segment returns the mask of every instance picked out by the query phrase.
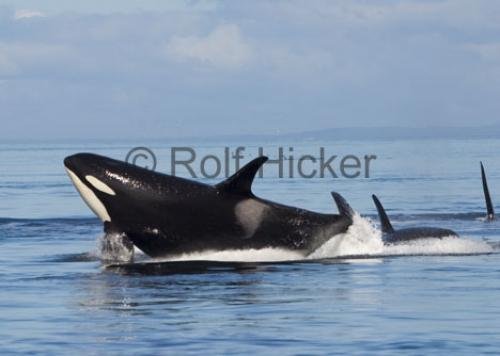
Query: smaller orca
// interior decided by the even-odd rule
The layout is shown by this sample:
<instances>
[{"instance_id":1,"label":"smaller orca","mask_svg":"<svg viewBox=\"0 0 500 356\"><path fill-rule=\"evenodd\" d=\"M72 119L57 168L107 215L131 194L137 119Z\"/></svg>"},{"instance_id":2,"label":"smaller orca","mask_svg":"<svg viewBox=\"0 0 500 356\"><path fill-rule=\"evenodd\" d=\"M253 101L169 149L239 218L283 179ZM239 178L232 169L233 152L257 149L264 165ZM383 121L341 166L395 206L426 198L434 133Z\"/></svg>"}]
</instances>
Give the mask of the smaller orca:
<instances>
[{"instance_id":1,"label":"smaller orca","mask_svg":"<svg viewBox=\"0 0 500 356\"><path fill-rule=\"evenodd\" d=\"M482 162L480 162L481 170L482 182L485 199L486 203L487 213L486 219L491 221L495 219L494 207L493 206L488 186L485 172L484 167Z\"/></svg>"},{"instance_id":2,"label":"smaller orca","mask_svg":"<svg viewBox=\"0 0 500 356\"><path fill-rule=\"evenodd\" d=\"M451 236L458 237L457 233L448 229L429 227L418 227L395 230L394 229L386 213L384 208L376 195L372 195L375 204L377 209L381 224L381 228L383 233L383 241L387 244L393 244L402 243L418 239L431 238L440 238Z\"/></svg>"}]
</instances>

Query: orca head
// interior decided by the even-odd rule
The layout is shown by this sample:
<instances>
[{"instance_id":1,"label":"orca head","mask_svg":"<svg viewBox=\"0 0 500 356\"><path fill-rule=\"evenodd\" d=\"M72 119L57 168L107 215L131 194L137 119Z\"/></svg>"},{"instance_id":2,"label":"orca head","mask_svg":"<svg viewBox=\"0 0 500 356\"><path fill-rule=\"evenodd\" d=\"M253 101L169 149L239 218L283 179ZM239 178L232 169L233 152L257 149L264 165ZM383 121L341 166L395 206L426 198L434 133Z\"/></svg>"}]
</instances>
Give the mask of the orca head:
<instances>
[{"instance_id":1,"label":"orca head","mask_svg":"<svg viewBox=\"0 0 500 356\"><path fill-rule=\"evenodd\" d=\"M87 153L80 153L65 158L64 162L65 168L70 178L85 202L98 217L104 222L111 222L113 218L113 213L128 208L133 208L134 201L138 202L142 201L137 197L154 196L153 190L151 186L154 180L153 176L155 173L132 165L124 162L93 154ZM126 202L127 206L122 205Z\"/></svg>"}]
</instances>

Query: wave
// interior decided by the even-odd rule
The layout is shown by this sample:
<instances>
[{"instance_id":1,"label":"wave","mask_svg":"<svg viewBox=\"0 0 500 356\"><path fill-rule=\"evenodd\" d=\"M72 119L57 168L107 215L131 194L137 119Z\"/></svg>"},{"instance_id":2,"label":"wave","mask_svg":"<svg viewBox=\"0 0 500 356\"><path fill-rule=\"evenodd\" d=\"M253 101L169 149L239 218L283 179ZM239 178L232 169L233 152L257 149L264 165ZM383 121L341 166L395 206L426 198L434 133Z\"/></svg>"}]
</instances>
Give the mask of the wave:
<instances>
[{"instance_id":1,"label":"wave","mask_svg":"<svg viewBox=\"0 0 500 356\"><path fill-rule=\"evenodd\" d=\"M88 252L84 253L80 253L68 254L58 255L48 260L50 262L68 263L79 262L93 262L100 261L99 255L95 252Z\"/></svg>"},{"instance_id":2,"label":"wave","mask_svg":"<svg viewBox=\"0 0 500 356\"><path fill-rule=\"evenodd\" d=\"M161 263L196 261L208 261L254 263L297 261L303 262L332 259L357 258L371 258L395 256L426 255L459 255L495 253L499 248L485 241L464 236L460 238L450 237L439 239L422 239L395 245L385 245L382 240L382 235L370 218L356 215L353 223L346 233L334 236L310 255L305 256L299 252L277 248L251 249L243 250L209 251L185 254L162 259L145 259L144 255L138 254L136 262ZM0 229L7 224L14 224L4 227L6 231L22 229L27 227L37 229L42 226L44 231L60 231L60 225L67 226L73 230L75 226L90 227L96 227L101 225L98 219L89 217L75 217L73 218L24 219L0 218ZM407 219L424 216L441 218L448 217L456 217L457 214L423 214L403 216ZM67 260L92 260L94 256L70 256ZM105 263L110 261L109 255L101 253L97 256ZM459 214L458 216L469 220L476 216L471 214ZM126 261L128 258L117 258L118 261ZM96 233L93 229L88 228L89 233ZM124 256L129 256L126 250Z\"/></svg>"},{"instance_id":3,"label":"wave","mask_svg":"<svg viewBox=\"0 0 500 356\"><path fill-rule=\"evenodd\" d=\"M478 221L485 220L486 212L477 212L455 213L439 213L428 212L424 213L400 214L390 213L391 221L399 221L403 222L428 220L435 221L448 221L452 220L461 221ZM378 215L374 214L368 214L363 216L373 219L378 219Z\"/></svg>"},{"instance_id":4,"label":"wave","mask_svg":"<svg viewBox=\"0 0 500 356\"><path fill-rule=\"evenodd\" d=\"M492 253L495 251L491 244L485 241L464 237L457 238L452 236L439 239L433 238L421 239L395 244L387 245L383 243L381 231L376 228L370 219L364 218L358 215L354 218L354 223L345 234L335 236L307 257L310 258L330 258L355 256L376 257L392 256L415 255L454 255L483 254Z\"/></svg>"},{"instance_id":5,"label":"wave","mask_svg":"<svg viewBox=\"0 0 500 356\"><path fill-rule=\"evenodd\" d=\"M101 224L98 218L92 217L79 217L57 218L43 218L39 219L19 218L14 218L0 217L0 225L14 224L35 225L39 226L40 225L48 226L56 224L59 225L72 225L79 224L77 225L97 224Z\"/></svg>"},{"instance_id":6,"label":"wave","mask_svg":"<svg viewBox=\"0 0 500 356\"><path fill-rule=\"evenodd\" d=\"M239 264L246 266L250 264L285 263L328 261L327 260L340 262L347 259L374 259L382 257L399 256L432 255L473 255L494 253L496 249L485 241L466 238L447 237L440 239L423 239L395 245L385 245L382 240L382 234L370 220L357 215L352 225L345 234L336 235L308 256L302 254L298 252L279 248L215 251L209 251L184 254L168 258L144 260L134 263L118 263L107 265L106 268L135 273L157 273L168 272L177 273L179 269L183 271L190 271L190 266L196 270L216 268L223 266L233 269Z\"/></svg>"},{"instance_id":7,"label":"wave","mask_svg":"<svg viewBox=\"0 0 500 356\"><path fill-rule=\"evenodd\" d=\"M419 222L427 220L432 221L449 221L453 220L466 221L485 221L485 212L446 213L439 213L425 212L427 213L403 214L391 214L391 221L409 222L413 221L417 221ZM14 223L30 224L31 223L39 225L44 224L48 225L55 224L61 225L62 224L72 225L77 224L100 224L100 220L95 217L89 216L87 217L71 217L61 218L57 217L51 218L41 218L37 219L0 217L0 225ZM362 216L370 219L377 220L378 216L375 214L363 214Z\"/></svg>"}]
</instances>

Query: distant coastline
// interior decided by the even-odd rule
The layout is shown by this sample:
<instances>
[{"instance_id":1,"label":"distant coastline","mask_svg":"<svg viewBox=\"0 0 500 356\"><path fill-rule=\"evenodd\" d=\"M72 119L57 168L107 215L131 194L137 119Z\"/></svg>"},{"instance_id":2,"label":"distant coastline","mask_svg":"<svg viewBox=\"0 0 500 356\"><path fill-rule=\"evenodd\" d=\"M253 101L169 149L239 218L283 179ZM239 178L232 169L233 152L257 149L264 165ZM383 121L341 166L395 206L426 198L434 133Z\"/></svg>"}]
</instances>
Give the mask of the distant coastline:
<instances>
[{"instance_id":1,"label":"distant coastline","mask_svg":"<svg viewBox=\"0 0 500 356\"><path fill-rule=\"evenodd\" d=\"M293 140L308 141L321 140L319 141L338 140L414 140L437 139L500 139L500 125L495 126L471 127L397 127L393 126L379 127L348 127L330 128L306 131L293 132L256 135L223 135L206 138L203 140L212 141L289 141ZM192 137L193 140L201 138Z\"/></svg>"},{"instance_id":2,"label":"distant coastline","mask_svg":"<svg viewBox=\"0 0 500 356\"><path fill-rule=\"evenodd\" d=\"M62 143L93 142L145 142L170 142L174 143L191 142L207 142L211 143L218 142L273 142L310 141L353 140L415 140L456 139L460 140L467 139L475 140L484 139L500 139L500 125L492 125L492 126L450 127L437 126L433 127L398 127L394 126L376 127L349 127L329 128L305 131L289 132L278 131L274 128L270 129L271 133L255 134L228 134L199 136L195 135L177 137L173 135L168 135L153 137L130 137L124 136L113 138L94 137L80 138L69 137L65 138L24 138L2 139L3 143L49 142Z\"/></svg>"}]
</instances>

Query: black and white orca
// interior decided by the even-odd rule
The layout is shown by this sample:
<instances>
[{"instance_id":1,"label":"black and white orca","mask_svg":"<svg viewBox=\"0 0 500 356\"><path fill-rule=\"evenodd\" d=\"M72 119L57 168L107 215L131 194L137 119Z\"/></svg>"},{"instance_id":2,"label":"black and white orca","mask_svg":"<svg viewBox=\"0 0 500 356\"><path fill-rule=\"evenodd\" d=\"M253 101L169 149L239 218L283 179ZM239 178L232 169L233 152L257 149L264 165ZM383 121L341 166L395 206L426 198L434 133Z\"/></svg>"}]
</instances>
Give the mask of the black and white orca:
<instances>
[{"instance_id":1,"label":"black and white orca","mask_svg":"<svg viewBox=\"0 0 500 356\"><path fill-rule=\"evenodd\" d=\"M484 167L482 162L480 162L481 169L481 173L483 189L486 205L487 210L487 214L486 219L491 221L495 219L495 214L489 190L486 176Z\"/></svg>"},{"instance_id":2,"label":"black and white orca","mask_svg":"<svg viewBox=\"0 0 500 356\"><path fill-rule=\"evenodd\" d=\"M178 177L158 173L117 160L89 153L81 153L65 158L64 164L68 174L83 199L97 216L104 222L105 232L120 234L138 248L151 257L160 257L207 250L258 249L269 247L283 248L309 254L335 235L345 233L353 222L353 211L344 198L335 192L331 192L340 214L324 214L287 206L256 197L251 189L255 175L268 158L264 157L256 158L227 179L216 185L209 185Z\"/></svg>"},{"instance_id":3,"label":"black and white orca","mask_svg":"<svg viewBox=\"0 0 500 356\"><path fill-rule=\"evenodd\" d=\"M376 206L380 220L381 228L383 235L383 241L387 244L397 244L419 239L433 238L454 237L458 237L457 233L451 230L447 229L431 227L416 227L397 230L394 229L386 213L384 208L376 195L371 195Z\"/></svg>"}]
</instances>

